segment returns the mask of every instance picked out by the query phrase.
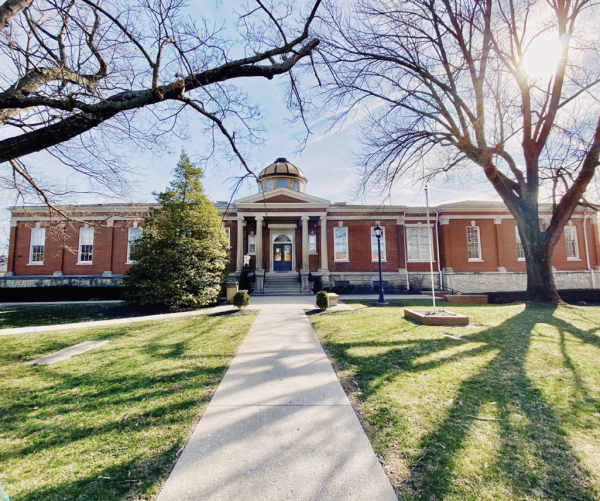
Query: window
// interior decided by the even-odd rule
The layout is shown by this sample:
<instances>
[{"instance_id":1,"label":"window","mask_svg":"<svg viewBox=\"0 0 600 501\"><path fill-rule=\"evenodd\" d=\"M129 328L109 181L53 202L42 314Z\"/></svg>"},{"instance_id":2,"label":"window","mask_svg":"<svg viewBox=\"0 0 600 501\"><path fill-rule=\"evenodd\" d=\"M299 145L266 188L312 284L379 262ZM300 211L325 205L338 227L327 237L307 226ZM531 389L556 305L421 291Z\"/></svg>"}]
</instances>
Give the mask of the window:
<instances>
[{"instance_id":1,"label":"window","mask_svg":"<svg viewBox=\"0 0 600 501\"><path fill-rule=\"evenodd\" d=\"M80 228L79 239L79 245L78 264L92 264L93 254L94 228L84 227Z\"/></svg>"},{"instance_id":2,"label":"window","mask_svg":"<svg viewBox=\"0 0 600 501\"><path fill-rule=\"evenodd\" d=\"M525 256L524 249L522 244L518 227L515 227L516 236L517 250L517 257L519 261L523 261L525 260Z\"/></svg>"},{"instance_id":3,"label":"window","mask_svg":"<svg viewBox=\"0 0 600 501\"><path fill-rule=\"evenodd\" d=\"M578 260L579 258L576 227L574 226L566 226L564 229L567 257L568 260Z\"/></svg>"},{"instance_id":4,"label":"window","mask_svg":"<svg viewBox=\"0 0 600 501\"><path fill-rule=\"evenodd\" d=\"M229 227L225 227L225 230L227 235L229 246L231 246L230 237L230 229Z\"/></svg>"},{"instance_id":5,"label":"window","mask_svg":"<svg viewBox=\"0 0 600 501\"><path fill-rule=\"evenodd\" d=\"M467 241L468 261L481 261L481 251L479 230L479 226L467 226Z\"/></svg>"},{"instance_id":6,"label":"window","mask_svg":"<svg viewBox=\"0 0 600 501\"><path fill-rule=\"evenodd\" d=\"M280 187L287 188L287 180L285 179L278 179L277 182L277 188L282 188Z\"/></svg>"},{"instance_id":7,"label":"window","mask_svg":"<svg viewBox=\"0 0 600 501\"><path fill-rule=\"evenodd\" d=\"M248 254L252 254L252 255L256 254L256 237L252 232L248 237Z\"/></svg>"},{"instance_id":8,"label":"window","mask_svg":"<svg viewBox=\"0 0 600 501\"><path fill-rule=\"evenodd\" d=\"M137 243L137 242L141 237L142 233L142 229L137 227L133 227L128 229L128 242L127 255L127 259L126 263L133 263L130 257L132 250Z\"/></svg>"},{"instance_id":9,"label":"window","mask_svg":"<svg viewBox=\"0 0 600 501\"><path fill-rule=\"evenodd\" d=\"M372 261L379 261L378 245L377 238L374 232L375 227L371 227L371 241L372 257ZM381 260L386 262L386 256L385 233L385 228L382 227L383 231L381 238Z\"/></svg>"},{"instance_id":10,"label":"window","mask_svg":"<svg viewBox=\"0 0 600 501\"><path fill-rule=\"evenodd\" d=\"M348 228L342 227L334 227L334 261L348 261Z\"/></svg>"},{"instance_id":11,"label":"window","mask_svg":"<svg viewBox=\"0 0 600 501\"><path fill-rule=\"evenodd\" d=\"M263 192L263 185L264 184L260 183L258 185L258 190L259 194L261 192Z\"/></svg>"},{"instance_id":12,"label":"window","mask_svg":"<svg viewBox=\"0 0 600 501\"><path fill-rule=\"evenodd\" d=\"M265 190L270 190L274 189L274 180L267 180L265 186Z\"/></svg>"},{"instance_id":13,"label":"window","mask_svg":"<svg viewBox=\"0 0 600 501\"><path fill-rule=\"evenodd\" d=\"M315 234L311 234L310 236L309 234L309 243L308 241L309 247L309 253L312 254L316 254L317 252L317 239Z\"/></svg>"},{"instance_id":14,"label":"window","mask_svg":"<svg viewBox=\"0 0 600 501\"><path fill-rule=\"evenodd\" d=\"M299 182L297 181L290 181L290 189L292 190L299 191Z\"/></svg>"},{"instance_id":15,"label":"window","mask_svg":"<svg viewBox=\"0 0 600 501\"><path fill-rule=\"evenodd\" d=\"M429 238L432 232L426 228L413 228L406 228L407 236L407 245L408 261L429 261L429 247L430 249Z\"/></svg>"},{"instance_id":16,"label":"window","mask_svg":"<svg viewBox=\"0 0 600 501\"><path fill-rule=\"evenodd\" d=\"M30 244L30 248L29 265L44 265L45 243L45 228L41 228L38 222L36 228L31 229Z\"/></svg>"}]
</instances>

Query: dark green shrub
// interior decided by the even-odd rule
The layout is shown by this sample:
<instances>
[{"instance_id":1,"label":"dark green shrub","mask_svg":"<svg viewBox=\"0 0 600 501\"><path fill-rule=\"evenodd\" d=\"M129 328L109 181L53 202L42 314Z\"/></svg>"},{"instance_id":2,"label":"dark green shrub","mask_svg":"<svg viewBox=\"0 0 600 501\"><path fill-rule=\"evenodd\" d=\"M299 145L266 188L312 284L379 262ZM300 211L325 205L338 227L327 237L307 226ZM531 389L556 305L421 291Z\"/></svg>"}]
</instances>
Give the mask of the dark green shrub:
<instances>
[{"instance_id":1,"label":"dark green shrub","mask_svg":"<svg viewBox=\"0 0 600 501\"><path fill-rule=\"evenodd\" d=\"M239 280L239 290L245 290L250 291L251 289L251 283L249 275L249 267L248 265L244 265Z\"/></svg>"},{"instance_id":2,"label":"dark green shrub","mask_svg":"<svg viewBox=\"0 0 600 501\"><path fill-rule=\"evenodd\" d=\"M349 293L350 292L354 292L356 288L356 286L352 284L350 284L348 288Z\"/></svg>"},{"instance_id":3,"label":"dark green shrub","mask_svg":"<svg viewBox=\"0 0 600 501\"><path fill-rule=\"evenodd\" d=\"M316 276L315 275L314 280L313 292L317 293L322 290L323 285L322 280L320 276Z\"/></svg>"},{"instance_id":4,"label":"dark green shrub","mask_svg":"<svg viewBox=\"0 0 600 501\"><path fill-rule=\"evenodd\" d=\"M326 291L319 291L316 295L316 303L318 307L322 310L329 308L329 300L328 295Z\"/></svg>"},{"instance_id":5,"label":"dark green shrub","mask_svg":"<svg viewBox=\"0 0 600 501\"><path fill-rule=\"evenodd\" d=\"M250 297L248 293L244 291L240 291L235 294L235 295L233 299L233 304L241 310L242 308L247 307L250 303Z\"/></svg>"}]
</instances>

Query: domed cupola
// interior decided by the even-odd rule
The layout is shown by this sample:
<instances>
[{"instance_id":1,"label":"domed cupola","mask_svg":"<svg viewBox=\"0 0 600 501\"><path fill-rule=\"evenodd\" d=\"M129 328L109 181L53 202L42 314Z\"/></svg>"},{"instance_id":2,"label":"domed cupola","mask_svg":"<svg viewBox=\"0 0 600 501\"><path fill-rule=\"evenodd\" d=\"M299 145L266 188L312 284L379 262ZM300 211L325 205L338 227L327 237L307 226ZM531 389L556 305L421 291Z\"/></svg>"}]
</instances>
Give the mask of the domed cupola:
<instances>
[{"instance_id":1,"label":"domed cupola","mask_svg":"<svg viewBox=\"0 0 600 501\"><path fill-rule=\"evenodd\" d=\"M266 191L281 187L304 192L307 180L303 172L284 158L277 158L273 163L262 170L258 177L259 191Z\"/></svg>"}]
</instances>

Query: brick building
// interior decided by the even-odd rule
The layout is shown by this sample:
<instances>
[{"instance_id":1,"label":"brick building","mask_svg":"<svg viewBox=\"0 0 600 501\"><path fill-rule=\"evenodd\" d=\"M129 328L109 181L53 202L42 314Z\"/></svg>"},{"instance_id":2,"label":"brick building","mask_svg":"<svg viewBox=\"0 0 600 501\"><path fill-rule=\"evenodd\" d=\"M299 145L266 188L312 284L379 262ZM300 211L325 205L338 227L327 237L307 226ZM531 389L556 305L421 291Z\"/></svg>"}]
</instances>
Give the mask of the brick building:
<instances>
[{"instance_id":1,"label":"brick building","mask_svg":"<svg viewBox=\"0 0 600 501\"><path fill-rule=\"evenodd\" d=\"M334 203L306 193L307 180L302 171L284 159L278 159L260 173L257 194L237 200L231 205L219 202L215 203L229 236L231 249L231 273L239 274L246 260L256 276L255 291L260 294L277 277L295 275L303 292L308 291L308 275L320 276L326 285L351 285L372 288L378 279L377 239L372 231L378 223L384 230L381 242L383 279L390 288L403 288L422 281L429 283L429 232L434 261L435 281L462 292L482 292L524 290L526 286L525 261L515 221L503 203L466 201L431 207L429 228L424 207L357 205ZM128 256L131 245L143 230L141 223L151 204L103 204L67 207L79 222L65 221L49 216L46 208L38 207L12 208L8 274L1 285L5 287L44 285L115 285L131 263ZM553 259L558 289L595 288L595 271L600 270L600 252L597 216L595 212L581 210L573 216L555 249ZM542 215L540 225L548 224ZM551 208L542 206L542 214Z\"/></svg>"}]
</instances>

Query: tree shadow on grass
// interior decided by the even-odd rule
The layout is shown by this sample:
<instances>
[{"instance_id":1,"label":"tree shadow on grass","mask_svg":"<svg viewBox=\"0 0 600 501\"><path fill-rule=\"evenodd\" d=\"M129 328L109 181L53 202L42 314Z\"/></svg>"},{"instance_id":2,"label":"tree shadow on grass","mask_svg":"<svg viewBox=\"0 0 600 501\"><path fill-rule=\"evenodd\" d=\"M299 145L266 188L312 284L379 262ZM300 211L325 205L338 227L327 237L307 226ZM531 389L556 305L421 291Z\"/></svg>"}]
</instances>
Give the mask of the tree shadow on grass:
<instances>
[{"instance_id":1,"label":"tree shadow on grass","mask_svg":"<svg viewBox=\"0 0 600 501\"><path fill-rule=\"evenodd\" d=\"M17 480L6 466L17 465L33 482L37 472L27 470L46 461L44 457L55 458L52 476L39 474L39 484L48 486L12 498L29 500L99 499L145 499L168 474L200 411L209 401L219 381L227 369L229 354L227 345L218 345L213 353L200 353L195 345L209 332L223 327L224 317L205 323L174 325L168 331L135 341L137 328L94 337L117 337L126 335L134 339L127 345L116 344L101 352L90 352L88 358L71 367L49 366L17 366L24 376L40 384L21 394L15 393L0 410L0 433L14 441L15 446L0 453L0 474L9 487ZM101 452L104 446L128 449L122 453ZM89 451L99 454L88 475ZM69 473L73 467L84 471L85 479ZM18 392L19 385L16 381L10 392ZM58 467L64 461L64 478ZM75 451L84 451L85 457L78 457ZM67 452L67 458L62 460L62 451ZM141 440L146 446L134 445ZM74 461L67 459L75 452ZM144 364L146 369L139 368L138 363ZM42 346L55 344L52 340Z\"/></svg>"},{"instance_id":2,"label":"tree shadow on grass","mask_svg":"<svg viewBox=\"0 0 600 501\"><path fill-rule=\"evenodd\" d=\"M598 346L598 338L553 315L554 309L528 305L525 310L496 326L463 337L466 341L481 343L475 347L422 363L418 360L465 342L448 339L425 339L374 356L352 357L347 350L360 346L372 346L377 343L325 344L336 359L358 367L353 379L360 381L363 398L377 394L383 384L405 374L441 369L449 362L466 362L478 355L487 355L488 360L481 368L460 381L451 405L438 425L421 437L416 451L403 453L411 468L411 473L398 488L401 499L464 499L502 496L511 499L570 499L587 500L598 499L587 487L588 477L570 445L565 428L568 413L583 414L593 421L586 426L598 426L598 419L592 416L599 411L597 402L587 395L582 380L568 355L564 337L566 332L585 342ZM528 363L535 326L539 321L558 329L557 349L562 355L561 365L573 374L575 398L570 400L568 411L557 408L545 397L538 381L532 380ZM485 450L477 436L478 432L498 437L495 449ZM383 416L379 410L372 418L374 425ZM384 347L406 342L379 343ZM487 486L491 489L486 493L479 491Z\"/></svg>"}]
</instances>

